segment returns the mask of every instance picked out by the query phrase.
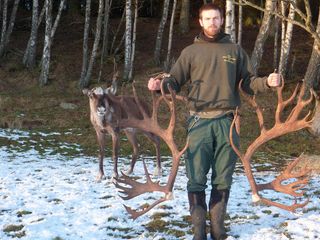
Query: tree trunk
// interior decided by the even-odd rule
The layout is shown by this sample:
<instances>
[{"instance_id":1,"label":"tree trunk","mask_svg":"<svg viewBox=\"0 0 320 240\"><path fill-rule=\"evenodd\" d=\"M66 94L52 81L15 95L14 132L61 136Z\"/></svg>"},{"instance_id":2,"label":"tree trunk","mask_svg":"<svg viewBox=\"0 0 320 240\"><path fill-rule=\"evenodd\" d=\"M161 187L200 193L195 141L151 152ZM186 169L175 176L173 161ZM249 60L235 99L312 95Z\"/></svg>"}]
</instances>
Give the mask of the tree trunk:
<instances>
[{"instance_id":1,"label":"tree trunk","mask_svg":"<svg viewBox=\"0 0 320 240\"><path fill-rule=\"evenodd\" d=\"M38 14L39 10L38 9L39 7L38 0L33 0L32 13L32 20L30 37L28 41L27 47L23 58L23 63L27 68L31 69L35 67L36 63L36 51L37 47L38 27L38 19L39 21Z\"/></svg>"},{"instance_id":2,"label":"tree trunk","mask_svg":"<svg viewBox=\"0 0 320 240\"><path fill-rule=\"evenodd\" d=\"M179 24L180 32L184 34L188 32L190 28L189 24L190 12L190 0L182 0L181 4L181 8L180 15Z\"/></svg>"},{"instance_id":3,"label":"tree trunk","mask_svg":"<svg viewBox=\"0 0 320 240\"><path fill-rule=\"evenodd\" d=\"M6 30L5 28L5 33L3 38L1 39L0 46L0 58L3 57L6 51L7 46L10 40L11 34L12 33L15 22L16 15L19 3L20 0L15 0L13 6L10 19L9 24L7 28ZM7 26L5 25L4 25L5 27Z\"/></svg>"},{"instance_id":4,"label":"tree trunk","mask_svg":"<svg viewBox=\"0 0 320 240\"><path fill-rule=\"evenodd\" d=\"M99 0L99 6L97 19L96 24L96 28L95 37L94 41L91 55L88 67L84 81L84 85L81 87L86 87L89 85L92 73L92 71L95 61L99 44L101 35L102 21L102 17L104 1L103 0Z\"/></svg>"},{"instance_id":5,"label":"tree trunk","mask_svg":"<svg viewBox=\"0 0 320 240\"><path fill-rule=\"evenodd\" d=\"M132 46L131 61L130 59L131 64L129 74L129 80L132 81L133 77L133 67L135 56L136 37L137 22L138 18L138 0L135 0L135 4L134 18L133 31L132 42Z\"/></svg>"},{"instance_id":6,"label":"tree trunk","mask_svg":"<svg viewBox=\"0 0 320 240\"><path fill-rule=\"evenodd\" d=\"M314 42L313 48L312 52L311 57L309 61L307 70L304 77L304 81L306 82L306 91L308 91L311 87L319 91L320 89L320 55L316 48L317 44L315 40ZM317 27L317 31L319 35L320 33L320 6L319 9L319 13ZM319 108L320 110L320 106L319 104Z\"/></svg>"},{"instance_id":7,"label":"tree trunk","mask_svg":"<svg viewBox=\"0 0 320 240\"><path fill-rule=\"evenodd\" d=\"M119 23L116 31L113 37L113 38L110 49L110 54L111 52L114 56L115 55L117 51L117 47L115 50L114 48L115 42L116 44L117 37L119 33L121 28L124 21L125 16L125 12L124 10L121 18L121 19ZM121 38L120 42L124 41L122 40L124 35L126 35L124 34L126 33L122 34L122 38Z\"/></svg>"},{"instance_id":8,"label":"tree trunk","mask_svg":"<svg viewBox=\"0 0 320 240\"><path fill-rule=\"evenodd\" d=\"M279 65L278 61L279 45L279 30L280 18L279 20L276 16L274 23L275 21L274 34L274 52L273 65L273 69L277 69L278 67L278 63Z\"/></svg>"},{"instance_id":9,"label":"tree trunk","mask_svg":"<svg viewBox=\"0 0 320 240\"><path fill-rule=\"evenodd\" d=\"M267 0L265 4L266 11L264 14L261 26L256 40L255 43L254 49L252 53L251 60L252 65L254 74L257 74L263 54L263 52L264 44L269 34L272 20L272 14L275 10L276 5L276 1L274 0Z\"/></svg>"},{"instance_id":10,"label":"tree trunk","mask_svg":"<svg viewBox=\"0 0 320 240\"><path fill-rule=\"evenodd\" d=\"M4 43L7 27L7 20L8 4L8 0L4 0L3 6L2 21L2 26L0 42L0 48Z\"/></svg>"},{"instance_id":11,"label":"tree trunk","mask_svg":"<svg viewBox=\"0 0 320 240\"><path fill-rule=\"evenodd\" d=\"M242 4L242 0L239 0L240 5L239 6L239 10L238 25L238 42L237 42L241 47L242 41L242 34L243 26L242 28L243 16L243 8L241 4Z\"/></svg>"},{"instance_id":12,"label":"tree trunk","mask_svg":"<svg viewBox=\"0 0 320 240\"><path fill-rule=\"evenodd\" d=\"M52 28L51 35L51 40L53 43L54 36L57 28L60 21L61 15L62 15L62 11L64 7L65 1L67 0L61 0L60 3L57 15ZM53 44L52 42L51 44Z\"/></svg>"},{"instance_id":13,"label":"tree trunk","mask_svg":"<svg viewBox=\"0 0 320 240\"><path fill-rule=\"evenodd\" d=\"M45 1L46 15L46 19L45 34L44 43L43 54L42 58L41 71L39 79L40 86L44 86L48 83L49 75L50 60L51 48L51 40L52 20L52 0L47 0Z\"/></svg>"},{"instance_id":14,"label":"tree trunk","mask_svg":"<svg viewBox=\"0 0 320 240\"><path fill-rule=\"evenodd\" d=\"M160 61L161 54L161 50L163 35L165 25L167 20L169 7L170 0L164 0L162 17L159 25L157 34L155 47L154 56L154 60L157 65L160 65L161 59Z\"/></svg>"},{"instance_id":15,"label":"tree trunk","mask_svg":"<svg viewBox=\"0 0 320 240\"><path fill-rule=\"evenodd\" d=\"M293 27L293 23L292 25L291 21L288 21L286 27L284 38L281 44L281 49L282 49L280 58L279 67L279 73L280 73L284 76L286 75L287 71L288 60L291 47L292 37ZM296 3L296 0L291 0L289 14L288 13L288 18L289 20L293 20L295 16L295 11L294 7Z\"/></svg>"},{"instance_id":16,"label":"tree trunk","mask_svg":"<svg viewBox=\"0 0 320 240\"><path fill-rule=\"evenodd\" d=\"M235 10L233 0L226 0L226 9L225 26L225 33L229 34L231 38L231 41L234 42L236 41L235 26Z\"/></svg>"},{"instance_id":17,"label":"tree trunk","mask_svg":"<svg viewBox=\"0 0 320 240\"><path fill-rule=\"evenodd\" d=\"M83 51L82 66L81 77L80 75L79 86L81 88L85 88L88 83L85 82L85 78L87 74L88 62L88 42L90 27L90 22L91 4L91 0L86 0L85 19L84 33L83 42Z\"/></svg>"},{"instance_id":18,"label":"tree trunk","mask_svg":"<svg viewBox=\"0 0 320 240\"><path fill-rule=\"evenodd\" d=\"M177 0L174 0L173 5L172 13L170 23L169 37L168 42L168 46L166 59L164 67L166 72L168 72L170 70L172 61L171 60L171 53L172 43L173 29L175 16L175 12L176 8Z\"/></svg>"},{"instance_id":19,"label":"tree trunk","mask_svg":"<svg viewBox=\"0 0 320 240\"><path fill-rule=\"evenodd\" d=\"M126 19L125 38L125 56L124 63L123 80L127 82L130 81L129 76L131 65L132 44L132 9L131 11L132 4L132 0L126 0L126 5L125 9L126 13Z\"/></svg>"}]
</instances>

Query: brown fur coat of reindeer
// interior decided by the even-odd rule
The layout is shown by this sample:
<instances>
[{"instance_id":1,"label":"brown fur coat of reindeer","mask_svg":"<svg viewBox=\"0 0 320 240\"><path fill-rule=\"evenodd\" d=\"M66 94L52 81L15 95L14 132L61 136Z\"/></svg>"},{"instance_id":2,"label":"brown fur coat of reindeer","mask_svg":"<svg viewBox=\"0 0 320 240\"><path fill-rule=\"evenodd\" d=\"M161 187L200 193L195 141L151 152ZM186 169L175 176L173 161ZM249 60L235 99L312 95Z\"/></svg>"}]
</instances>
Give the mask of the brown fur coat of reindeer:
<instances>
[{"instance_id":1,"label":"brown fur coat of reindeer","mask_svg":"<svg viewBox=\"0 0 320 240\"><path fill-rule=\"evenodd\" d=\"M97 177L97 181L105 179L105 175L103 167L103 163L105 151L105 136L108 132L112 138L112 150L113 152L112 157L114 164L113 173L112 177L118 177L118 166L119 138L120 130L123 130L132 146L133 150L132 158L129 169L127 170L127 174L132 173L138 156L138 143L136 135L138 130L134 128L121 128L118 124L121 120L133 115L137 118L142 118L138 105L133 97L121 95L122 96L115 96L117 88L114 80L112 86L106 89L99 87L91 89L83 89L83 93L89 97L90 117L91 122L96 132L98 144L99 144L99 173ZM161 174L160 151L160 138L154 134L146 131L141 131L145 136L151 140L155 147L157 158L157 167L155 171L156 176ZM142 106L145 111L149 112L147 105L143 104ZM128 107L125 109L123 108L123 104Z\"/></svg>"}]
</instances>

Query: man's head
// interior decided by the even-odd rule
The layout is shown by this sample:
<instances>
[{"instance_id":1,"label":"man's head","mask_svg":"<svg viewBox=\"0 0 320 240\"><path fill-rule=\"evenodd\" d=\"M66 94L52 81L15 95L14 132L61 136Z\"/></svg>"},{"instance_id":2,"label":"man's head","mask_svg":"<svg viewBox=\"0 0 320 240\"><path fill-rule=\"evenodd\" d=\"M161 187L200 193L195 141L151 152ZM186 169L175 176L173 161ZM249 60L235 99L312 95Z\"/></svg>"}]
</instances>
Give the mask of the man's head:
<instances>
[{"instance_id":1,"label":"man's head","mask_svg":"<svg viewBox=\"0 0 320 240\"><path fill-rule=\"evenodd\" d=\"M221 8L216 4L212 3L210 3L203 5L199 10L199 20L200 24L203 29L204 33L207 37L212 38L218 33L220 32L222 26L224 21L223 16L223 12Z\"/></svg>"}]
</instances>

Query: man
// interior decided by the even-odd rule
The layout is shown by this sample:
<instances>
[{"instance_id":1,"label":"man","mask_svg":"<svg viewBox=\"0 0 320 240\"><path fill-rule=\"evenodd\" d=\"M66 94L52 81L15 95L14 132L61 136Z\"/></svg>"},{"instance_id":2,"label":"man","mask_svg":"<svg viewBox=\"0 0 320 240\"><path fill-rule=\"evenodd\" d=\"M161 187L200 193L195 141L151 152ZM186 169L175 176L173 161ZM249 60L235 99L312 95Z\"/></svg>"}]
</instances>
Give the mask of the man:
<instances>
[{"instance_id":1,"label":"man","mask_svg":"<svg viewBox=\"0 0 320 240\"><path fill-rule=\"evenodd\" d=\"M209 204L209 210L211 223L210 230L212 239L223 239L227 238L224 226L224 219L232 181L232 177L237 157L229 142L229 133L234 111L241 104L238 89L240 80L243 79L242 88L251 95L269 88L280 86L280 75L274 73L264 78L258 78L253 76L249 58L245 52L239 45L232 43L229 36L221 31L224 19L222 10L217 4L209 3L201 7L199 11L199 21L203 31L195 39L194 43L183 50L170 72L170 76L164 79L165 86L169 85L178 93L184 84L188 83L188 105L190 112L190 117L188 121L188 131L189 145L185 155L187 176L188 180L187 187L190 210L194 231L194 239L206 239L206 216L207 208L205 194L207 180L206 176L211 168L212 172L211 181L212 189ZM148 85L149 90L160 90L161 80L150 78ZM239 143L239 137L235 131L233 141L237 146Z\"/></svg>"}]
</instances>

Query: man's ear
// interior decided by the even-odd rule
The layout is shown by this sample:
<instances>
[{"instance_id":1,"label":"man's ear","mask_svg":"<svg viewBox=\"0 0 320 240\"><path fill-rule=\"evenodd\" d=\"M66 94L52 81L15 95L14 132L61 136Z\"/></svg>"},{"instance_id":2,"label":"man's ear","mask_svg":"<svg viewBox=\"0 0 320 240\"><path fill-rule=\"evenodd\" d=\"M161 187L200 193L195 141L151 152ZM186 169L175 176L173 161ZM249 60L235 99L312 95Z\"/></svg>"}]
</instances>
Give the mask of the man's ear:
<instances>
[{"instance_id":1,"label":"man's ear","mask_svg":"<svg viewBox=\"0 0 320 240\"><path fill-rule=\"evenodd\" d=\"M203 27L202 19L200 18L199 17L199 22L201 27Z\"/></svg>"}]
</instances>

